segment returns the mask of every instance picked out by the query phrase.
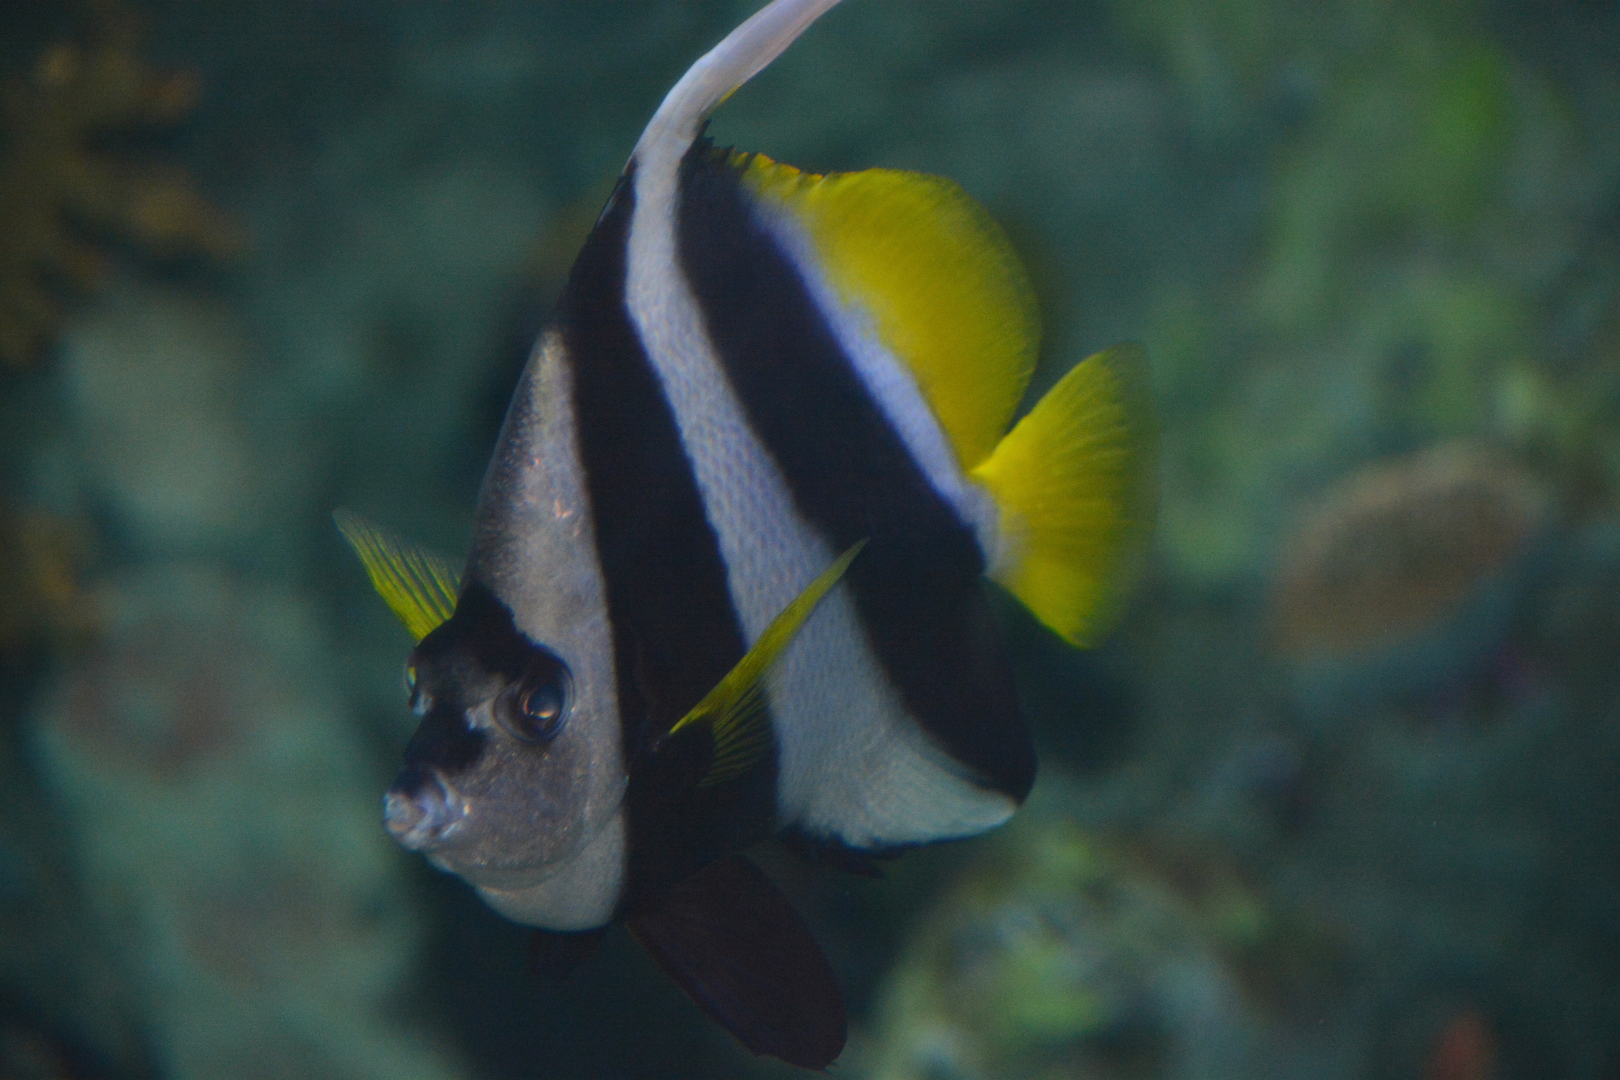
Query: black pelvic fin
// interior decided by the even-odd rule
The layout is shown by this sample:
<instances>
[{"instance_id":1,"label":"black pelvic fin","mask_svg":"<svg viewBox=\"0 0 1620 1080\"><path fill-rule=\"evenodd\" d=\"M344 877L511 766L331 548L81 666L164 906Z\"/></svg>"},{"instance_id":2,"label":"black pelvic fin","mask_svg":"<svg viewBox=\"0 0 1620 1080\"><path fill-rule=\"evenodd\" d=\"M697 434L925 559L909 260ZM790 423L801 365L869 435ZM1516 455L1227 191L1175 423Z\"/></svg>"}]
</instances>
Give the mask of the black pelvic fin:
<instances>
[{"instance_id":1,"label":"black pelvic fin","mask_svg":"<svg viewBox=\"0 0 1620 1080\"><path fill-rule=\"evenodd\" d=\"M607 931L607 926L571 932L534 929L531 935L529 949L529 963L532 971L543 978L555 980L568 976L596 951Z\"/></svg>"},{"instance_id":2,"label":"black pelvic fin","mask_svg":"<svg viewBox=\"0 0 1620 1080\"><path fill-rule=\"evenodd\" d=\"M825 1069L840 1053L848 1036L843 1002L832 969L785 896L745 857L734 855L713 863L676 885L657 907L628 919L627 926L665 972L709 1015L753 1053L777 1057L800 1068Z\"/></svg>"}]
</instances>

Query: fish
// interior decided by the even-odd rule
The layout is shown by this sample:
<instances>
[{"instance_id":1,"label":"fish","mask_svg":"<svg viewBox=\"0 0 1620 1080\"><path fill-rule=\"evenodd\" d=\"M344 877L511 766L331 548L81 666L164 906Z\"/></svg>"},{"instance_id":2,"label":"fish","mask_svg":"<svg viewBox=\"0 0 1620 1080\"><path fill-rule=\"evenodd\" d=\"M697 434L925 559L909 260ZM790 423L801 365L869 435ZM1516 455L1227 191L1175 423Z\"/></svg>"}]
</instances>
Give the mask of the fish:
<instances>
[{"instance_id":1,"label":"fish","mask_svg":"<svg viewBox=\"0 0 1620 1080\"><path fill-rule=\"evenodd\" d=\"M1138 345L1114 346L1075 365L1019 418L1040 342L1033 288L1001 227L954 181L895 169L819 174L712 144L708 116L839 0L773 0L702 56L670 90L637 142L518 381L475 505L470 553L460 569L346 513L337 521L385 599L418 641L405 666L409 704L420 720L384 802L384 825L398 842L467 881L493 910L533 929L535 967L557 975L584 961L610 926L622 923L682 990L751 1052L822 1070L843 1050L848 1025L836 976L793 906L745 853L774 837L800 853L859 873L908 848L980 834L1008 820L1029 792L1037 771L992 593L1004 591L1071 645L1094 645L1116 620L1142 563L1157 504L1155 421L1147 360Z\"/></svg>"}]
</instances>

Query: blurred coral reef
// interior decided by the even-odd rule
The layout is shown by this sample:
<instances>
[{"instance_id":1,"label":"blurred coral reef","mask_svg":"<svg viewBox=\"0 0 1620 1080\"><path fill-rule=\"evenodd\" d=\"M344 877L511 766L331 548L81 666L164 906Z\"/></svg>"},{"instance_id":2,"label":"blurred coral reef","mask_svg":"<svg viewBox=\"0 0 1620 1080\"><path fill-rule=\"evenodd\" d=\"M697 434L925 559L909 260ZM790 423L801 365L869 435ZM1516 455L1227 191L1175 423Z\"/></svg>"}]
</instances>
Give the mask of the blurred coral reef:
<instances>
[{"instance_id":1,"label":"blurred coral reef","mask_svg":"<svg viewBox=\"0 0 1620 1080\"><path fill-rule=\"evenodd\" d=\"M1616 681L1620 507L1620 209L1620 88L1612 63L1616 20L1477 3L1161 2L1114 4L1115 26L1164 80L1192 152L1216 172L1202 198L1212 224L1162 251L1129 307L1155 361L1165 419L1165 490L1158 573L1106 665L1139 689L1123 762L1037 793L1024 820L991 840L916 925L875 1005L862 1070L873 1077L1467 1077L1471 1080L1607 1076L1599 1032L1620 1026L1611 897L1620 883L1620 682ZM1214 862L1247 898L1264 946L1248 958L1226 946L1176 884L1178 870ZM1046 723L1087 724L1078 712Z\"/></svg>"},{"instance_id":2,"label":"blurred coral reef","mask_svg":"<svg viewBox=\"0 0 1620 1080\"><path fill-rule=\"evenodd\" d=\"M415 959L419 915L399 887L397 856L376 825L373 800L357 797L371 779L332 686L321 633L307 606L279 592L243 586L213 567L181 564L105 583L113 623L96 651L71 668L43 706L37 738L41 766L77 838L76 852L91 911L102 922L139 994L138 1008L161 1074L176 1077L448 1077L457 1072L424 1038L388 1016L388 1007Z\"/></svg>"},{"instance_id":3,"label":"blurred coral reef","mask_svg":"<svg viewBox=\"0 0 1620 1080\"><path fill-rule=\"evenodd\" d=\"M298 466L297 431L254 407L256 353L236 304L183 267L185 258L235 264L246 254L245 229L203 197L189 171L147 141L189 117L200 98L196 74L166 71L142 53L146 11L103 0L65 8L68 18L0 89L0 361L7 365L0 467L0 664L13 701L0 732L0 998L21 1003L0 1059L6 1076L451 1077L463 1073L454 1053L398 1015L425 937L418 903L404 886L405 862L376 826L374 761L334 675L318 610L266 553L316 479Z\"/></svg>"},{"instance_id":4,"label":"blurred coral reef","mask_svg":"<svg viewBox=\"0 0 1620 1080\"><path fill-rule=\"evenodd\" d=\"M941 899L912 935L878 1001L876 1040L862 1071L876 1080L922 1080L926 1078L1065 1077L1110 1078L1282 1075L1286 1059L1322 1035L1304 1029L1285 1039L1278 1030L1311 1014L1305 1003L1337 989L1333 942L1286 926L1231 866L1209 852L1169 852L1140 841L1109 840L1084 832L1064 809L1066 781L1049 776L1019 822L999 836L992 850Z\"/></svg>"},{"instance_id":5,"label":"blurred coral reef","mask_svg":"<svg viewBox=\"0 0 1620 1080\"><path fill-rule=\"evenodd\" d=\"M101 279L108 261L97 240L111 238L158 257L198 254L226 261L240 256L245 241L241 229L203 197L181 167L113 149L115 139L177 124L193 109L199 92L194 76L160 71L141 56L140 16L118 0L86 0L80 5L82 32L41 49L27 74L13 75L0 86L0 362L19 366L33 361L54 338L61 324L63 290L88 291Z\"/></svg>"},{"instance_id":6,"label":"blurred coral reef","mask_svg":"<svg viewBox=\"0 0 1620 1080\"><path fill-rule=\"evenodd\" d=\"M12 511L0 504L0 658L17 657L42 644L69 648L93 638L100 625L100 616L81 579L90 541L88 525L83 521L66 518L41 510Z\"/></svg>"},{"instance_id":7,"label":"blurred coral reef","mask_svg":"<svg viewBox=\"0 0 1620 1080\"><path fill-rule=\"evenodd\" d=\"M376 825L376 767L336 680L320 618L303 591L242 558L275 535L277 511L296 504L310 478L278 426L254 424L244 392L251 363L232 308L206 296L120 277L65 330L57 372L69 446L56 466L72 477L69 491L105 523L123 558L75 578L51 548L17 569L60 625L82 630L77 648L62 651L37 705L25 751L46 797L59 842L47 865L73 882L71 893L24 879L16 903L28 915L0 935L53 921L39 906L71 895L73 904L52 913L81 927L77 938L53 937L63 965L79 949L105 954L74 961L108 983L106 1009L140 1034L107 1042L118 1027L86 1013L76 993L35 982L30 991L67 1031L86 1031L98 1051L128 1070L147 1060L163 1077L447 1077L461 1074L453 1054L397 1018L424 940L419 907L405 887L405 862Z\"/></svg>"},{"instance_id":8,"label":"blurred coral reef","mask_svg":"<svg viewBox=\"0 0 1620 1080\"><path fill-rule=\"evenodd\" d=\"M1613 187L1588 140L1614 111L1613 88L1572 63L1564 81L1495 28L1511 16L1476 3L1324 3L1307 8L1258 0L1195 5L1168 0L1119 6L1121 24L1173 75L1198 137L1219 145L1251 140L1266 192L1254 220L1256 248L1239 271L1205 289L1171 276L1158 290L1147 342L1162 364L1171 418L1164 543L1173 569L1210 584L1257 572L1287 504L1327 479L1338 463L1463 435L1541 458L1565 479L1601 483L1611 503L1617 482L1612 436L1617 306L1613 247L1605 237ZM1242 354L1242 363L1211 363L1209 357ZM1250 438L1258 420L1269 436Z\"/></svg>"}]
</instances>

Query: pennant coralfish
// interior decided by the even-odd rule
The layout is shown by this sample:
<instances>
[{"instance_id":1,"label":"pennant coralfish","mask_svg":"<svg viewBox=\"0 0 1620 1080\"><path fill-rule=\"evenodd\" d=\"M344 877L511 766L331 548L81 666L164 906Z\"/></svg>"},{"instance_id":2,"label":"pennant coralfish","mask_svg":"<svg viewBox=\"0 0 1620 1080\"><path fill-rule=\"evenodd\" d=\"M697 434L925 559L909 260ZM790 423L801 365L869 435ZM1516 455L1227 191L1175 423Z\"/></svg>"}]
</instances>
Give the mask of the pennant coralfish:
<instances>
[{"instance_id":1,"label":"pennant coralfish","mask_svg":"<svg viewBox=\"0 0 1620 1080\"><path fill-rule=\"evenodd\" d=\"M844 1011L832 972L790 905L740 851L776 833L848 864L870 854L979 833L1008 819L1032 786L1036 766L982 579L999 582L1051 629L1079 646L1098 639L1122 601L1154 513L1154 427L1141 352L1122 345L1076 365L1013 427L1034 364L1039 328L1030 286L1002 231L954 182L887 169L821 176L709 143L706 116L838 0L774 0L695 64L670 92L639 140L518 383L478 500L473 546L462 574L349 518L339 520L386 598L421 640L406 666L412 707L422 719L385 803L386 826L401 843L469 881L495 910L536 929L541 966L564 969L621 920L684 991L750 1049L812 1068L831 1063L845 1042Z\"/></svg>"}]
</instances>

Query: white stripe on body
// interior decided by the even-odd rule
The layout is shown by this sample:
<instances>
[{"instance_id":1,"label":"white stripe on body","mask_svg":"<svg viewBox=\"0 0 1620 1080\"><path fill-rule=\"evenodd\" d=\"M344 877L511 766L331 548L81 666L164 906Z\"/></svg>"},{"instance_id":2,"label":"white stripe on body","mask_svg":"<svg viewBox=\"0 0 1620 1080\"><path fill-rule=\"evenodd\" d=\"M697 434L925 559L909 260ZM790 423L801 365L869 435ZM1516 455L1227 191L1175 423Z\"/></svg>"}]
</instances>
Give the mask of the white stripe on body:
<instances>
[{"instance_id":1,"label":"white stripe on body","mask_svg":"<svg viewBox=\"0 0 1620 1080\"><path fill-rule=\"evenodd\" d=\"M848 591L842 584L829 595L789 647L769 680L779 749L778 808L781 822L864 849L976 834L1004 821L1017 806L1011 798L971 783L964 768L938 748L909 714L870 648ZM730 593L750 643L838 555L798 513L785 479L746 419L707 335L700 308L676 261L677 172L687 142L643 140L636 157L636 203L629 236L626 294L628 310L668 398L727 568Z\"/></svg>"}]
</instances>

